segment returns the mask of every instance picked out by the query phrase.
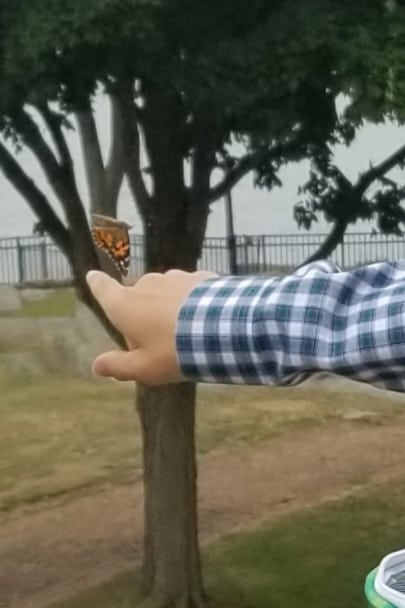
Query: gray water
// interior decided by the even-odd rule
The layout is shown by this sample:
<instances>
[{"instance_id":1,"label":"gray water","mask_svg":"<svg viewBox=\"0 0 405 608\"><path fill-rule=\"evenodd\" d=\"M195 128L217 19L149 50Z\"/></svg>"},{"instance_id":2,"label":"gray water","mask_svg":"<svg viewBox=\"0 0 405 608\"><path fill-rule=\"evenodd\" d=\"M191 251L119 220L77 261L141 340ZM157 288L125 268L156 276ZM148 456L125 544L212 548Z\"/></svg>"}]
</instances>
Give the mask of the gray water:
<instances>
[{"instance_id":1,"label":"gray water","mask_svg":"<svg viewBox=\"0 0 405 608\"><path fill-rule=\"evenodd\" d=\"M233 194L235 221L235 229L238 234L271 234L296 233L298 229L292 215L293 206L298 201L297 188L307 179L309 163L303 162L287 166L279 173L284 186L271 192L254 188L251 176L248 176L235 187ZM405 127L399 127L391 123L379 126L368 124L360 130L356 140L349 150L340 145L334 149L337 166L351 179L355 180L359 172L368 168L370 163L378 163L405 142ZM2 221L0 225L0 237L24 236L31 234L35 217L23 199L0 173L0 206ZM126 184L123 185L119 201L119 215L133 226L133 233L141 233L141 223ZM25 151L17 155L26 171L35 181L40 188L54 200L47 184L35 160L29 153ZM207 236L224 236L225 229L223 201L220 200L213 204L208 224ZM97 104L97 123L103 148L108 149L109 108L107 100L100 97ZM81 155L76 134L69 131L68 140L75 163L76 174L83 199L87 198L86 186L82 170ZM359 222L351 231L369 232L373 225ZM321 219L312 229L317 232L328 231L328 225ZM404 176L400 170L395 170L390 174L403 182ZM56 210L61 213L58 204L54 203Z\"/></svg>"}]
</instances>

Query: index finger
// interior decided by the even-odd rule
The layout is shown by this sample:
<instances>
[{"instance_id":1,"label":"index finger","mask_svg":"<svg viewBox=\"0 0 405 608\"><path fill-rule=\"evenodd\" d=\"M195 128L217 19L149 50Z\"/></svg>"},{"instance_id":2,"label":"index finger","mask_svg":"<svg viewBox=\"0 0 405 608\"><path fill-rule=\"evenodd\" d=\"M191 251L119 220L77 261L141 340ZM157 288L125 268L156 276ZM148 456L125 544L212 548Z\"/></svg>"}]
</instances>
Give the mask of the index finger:
<instances>
[{"instance_id":1,"label":"index finger","mask_svg":"<svg viewBox=\"0 0 405 608\"><path fill-rule=\"evenodd\" d=\"M91 270L86 275L86 280L91 293L98 302L108 318L111 322L121 333L125 334L128 329L124 321L125 317L122 310L126 299L124 295L125 288L119 283L104 272Z\"/></svg>"}]
</instances>

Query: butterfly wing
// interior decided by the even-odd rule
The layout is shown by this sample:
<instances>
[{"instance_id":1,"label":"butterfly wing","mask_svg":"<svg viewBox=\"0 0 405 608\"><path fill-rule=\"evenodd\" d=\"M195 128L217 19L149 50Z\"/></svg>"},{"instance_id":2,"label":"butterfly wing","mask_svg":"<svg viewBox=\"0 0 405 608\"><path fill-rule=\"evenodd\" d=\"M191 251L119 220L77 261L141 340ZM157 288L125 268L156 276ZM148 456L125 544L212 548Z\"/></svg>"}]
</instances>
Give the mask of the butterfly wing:
<instances>
[{"instance_id":1,"label":"butterfly wing","mask_svg":"<svg viewBox=\"0 0 405 608\"><path fill-rule=\"evenodd\" d=\"M123 276L127 276L130 262L130 243L128 231L125 227L118 227L116 222L107 226L105 221L103 221L103 226L94 225L92 229L92 235L94 243L98 248L106 253L112 261L118 270Z\"/></svg>"},{"instance_id":2,"label":"butterfly wing","mask_svg":"<svg viewBox=\"0 0 405 608\"><path fill-rule=\"evenodd\" d=\"M92 216L92 226L96 227L113 228L113 227L128 230L133 227L126 222L109 216L93 213Z\"/></svg>"}]
</instances>

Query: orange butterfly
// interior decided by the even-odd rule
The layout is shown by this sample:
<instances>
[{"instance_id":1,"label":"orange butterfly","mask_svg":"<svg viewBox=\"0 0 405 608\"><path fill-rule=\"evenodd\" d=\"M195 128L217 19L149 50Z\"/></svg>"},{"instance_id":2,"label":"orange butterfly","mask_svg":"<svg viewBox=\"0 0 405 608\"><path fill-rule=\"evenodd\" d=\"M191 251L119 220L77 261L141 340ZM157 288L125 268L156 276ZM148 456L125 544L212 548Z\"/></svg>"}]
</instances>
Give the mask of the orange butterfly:
<instances>
[{"instance_id":1,"label":"orange butterfly","mask_svg":"<svg viewBox=\"0 0 405 608\"><path fill-rule=\"evenodd\" d=\"M92 214L92 227L91 232L94 243L98 248L106 253L112 261L119 272L125 277L128 273L130 258L130 242L128 230L133 227L125 222L106 216L99 214Z\"/></svg>"}]
</instances>

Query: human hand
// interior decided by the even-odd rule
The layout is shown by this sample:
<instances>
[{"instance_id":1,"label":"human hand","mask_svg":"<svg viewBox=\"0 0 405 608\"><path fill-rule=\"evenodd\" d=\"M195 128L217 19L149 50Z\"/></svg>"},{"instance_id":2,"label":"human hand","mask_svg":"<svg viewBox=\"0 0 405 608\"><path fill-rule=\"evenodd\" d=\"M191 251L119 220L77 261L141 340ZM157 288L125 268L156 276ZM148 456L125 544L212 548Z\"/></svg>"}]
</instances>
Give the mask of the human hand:
<instances>
[{"instance_id":1,"label":"human hand","mask_svg":"<svg viewBox=\"0 0 405 608\"><path fill-rule=\"evenodd\" d=\"M134 380L150 385L180 382L185 380L178 365L175 336L177 320L182 304L194 288L207 278L218 276L214 273L206 271L190 273L177 270L170 270L164 274L154 273L144 274L133 286L123 286L106 274L99 271L90 271L86 278L89 288L111 322L124 337L129 351L112 351L101 354L93 361L93 370L96 375L112 377L122 381Z\"/></svg>"}]
</instances>

